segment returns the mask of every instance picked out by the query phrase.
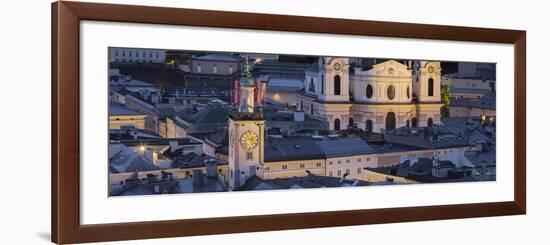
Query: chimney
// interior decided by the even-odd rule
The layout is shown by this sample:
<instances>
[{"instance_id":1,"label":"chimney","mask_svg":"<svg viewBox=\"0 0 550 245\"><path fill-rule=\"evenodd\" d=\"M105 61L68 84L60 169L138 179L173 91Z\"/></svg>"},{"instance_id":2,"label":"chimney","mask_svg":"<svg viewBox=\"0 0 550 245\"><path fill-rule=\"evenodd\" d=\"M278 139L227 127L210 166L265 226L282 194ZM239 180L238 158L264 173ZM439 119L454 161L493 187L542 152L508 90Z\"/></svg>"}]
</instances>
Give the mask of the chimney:
<instances>
[{"instance_id":1,"label":"chimney","mask_svg":"<svg viewBox=\"0 0 550 245\"><path fill-rule=\"evenodd\" d=\"M215 159L209 159L205 161L206 171L206 176L210 178L214 178L217 177L217 163Z\"/></svg>"},{"instance_id":2,"label":"chimney","mask_svg":"<svg viewBox=\"0 0 550 245\"><path fill-rule=\"evenodd\" d=\"M193 181L193 186L202 186L202 171L198 169L196 169L192 171L193 173L193 177L192 175Z\"/></svg>"},{"instance_id":3,"label":"chimney","mask_svg":"<svg viewBox=\"0 0 550 245\"><path fill-rule=\"evenodd\" d=\"M149 173L148 175L147 173L146 179L148 183L151 183L156 181L156 178L157 176L153 174Z\"/></svg>"}]
</instances>

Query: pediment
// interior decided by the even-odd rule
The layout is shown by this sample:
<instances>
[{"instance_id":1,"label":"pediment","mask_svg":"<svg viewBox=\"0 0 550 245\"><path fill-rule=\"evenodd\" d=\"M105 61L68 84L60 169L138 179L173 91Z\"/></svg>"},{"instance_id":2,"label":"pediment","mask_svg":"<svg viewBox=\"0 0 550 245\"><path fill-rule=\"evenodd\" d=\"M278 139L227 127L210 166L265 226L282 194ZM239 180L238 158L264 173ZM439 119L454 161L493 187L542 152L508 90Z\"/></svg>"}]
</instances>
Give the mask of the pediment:
<instances>
[{"instance_id":1,"label":"pediment","mask_svg":"<svg viewBox=\"0 0 550 245\"><path fill-rule=\"evenodd\" d=\"M401 63L394 60L390 60L377 64L373 65L372 69L368 70L368 75L375 76L399 77L407 77L412 76L412 74L411 70L409 70L407 66Z\"/></svg>"}]
</instances>

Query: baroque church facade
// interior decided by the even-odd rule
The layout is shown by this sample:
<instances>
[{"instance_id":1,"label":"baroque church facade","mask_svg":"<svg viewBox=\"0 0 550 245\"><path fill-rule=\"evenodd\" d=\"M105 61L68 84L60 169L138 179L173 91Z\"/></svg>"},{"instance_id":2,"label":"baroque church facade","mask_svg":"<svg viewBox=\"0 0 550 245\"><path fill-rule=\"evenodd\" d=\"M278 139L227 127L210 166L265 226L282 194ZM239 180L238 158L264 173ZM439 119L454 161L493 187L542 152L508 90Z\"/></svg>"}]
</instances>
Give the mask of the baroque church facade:
<instances>
[{"instance_id":1,"label":"baroque church facade","mask_svg":"<svg viewBox=\"0 0 550 245\"><path fill-rule=\"evenodd\" d=\"M392 60L372 65L371 69L366 69L351 66L348 58L328 57L323 57L318 60L316 65L305 71L304 89L302 93L297 94L298 108L308 114L324 119L328 124L329 130L339 130L346 129L349 124L369 132L380 132L405 126L410 127L425 127L440 123L440 109L442 105L440 92L441 80L441 69L440 62L426 61L406 61L405 64Z\"/></svg>"}]
</instances>

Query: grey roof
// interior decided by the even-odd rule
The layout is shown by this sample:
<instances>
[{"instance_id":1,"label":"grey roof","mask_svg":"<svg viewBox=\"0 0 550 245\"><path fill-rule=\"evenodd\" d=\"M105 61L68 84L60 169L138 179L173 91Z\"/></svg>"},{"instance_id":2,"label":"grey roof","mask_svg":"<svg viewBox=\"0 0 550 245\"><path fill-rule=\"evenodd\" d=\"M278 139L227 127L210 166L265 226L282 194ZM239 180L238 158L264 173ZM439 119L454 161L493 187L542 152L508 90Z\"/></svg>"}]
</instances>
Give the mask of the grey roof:
<instances>
[{"instance_id":1,"label":"grey roof","mask_svg":"<svg viewBox=\"0 0 550 245\"><path fill-rule=\"evenodd\" d=\"M493 151L485 152L467 152L465 153L465 157L477 167L482 166L485 162L485 166L496 166L496 151L492 150Z\"/></svg>"},{"instance_id":2,"label":"grey roof","mask_svg":"<svg viewBox=\"0 0 550 245\"><path fill-rule=\"evenodd\" d=\"M481 123L478 118L458 117L446 117L442 118L442 122L445 128L454 134L463 137L468 143L473 145L478 144L482 142L494 142L495 138L484 133L484 131L481 126Z\"/></svg>"},{"instance_id":3,"label":"grey roof","mask_svg":"<svg viewBox=\"0 0 550 245\"><path fill-rule=\"evenodd\" d=\"M223 146L228 144L228 132L227 128L219 128L212 134L206 137L207 140L217 145Z\"/></svg>"},{"instance_id":4,"label":"grey roof","mask_svg":"<svg viewBox=\"0 0 550 245\"><path fill-rule=\"evenodd\" d=\"M483 95L487 93L488 91L488 89L470 88L465 88L451 87L451 93L458 93L475 94L481 94Z\"/></svg>"},{"instance_id":5,"label":"grey roof","mask_svg":"<svg viewBox=\"0 0 550 245\"><path fill-rule=\"evenodd\" d=\"M446 128L441 126L432 126L434 127L416 128L403 127L395 130L389 130L385 131L384 138L386 142L399 145L416 147L424 149L439 149L459 147L465 147L470 145L466 139L458 135L454 134Z\"/></svg>"},{"instance_id":6,"label":"grey roof","mask_svg":"<svg viewBox=\"0 0 550 245\"><path fill-rule=\"evenodd\" d=\"M225 107L217 106L208 106L203 109L197 113L189 117L184 119L184 120L194 124L227 124L227 120L229 113L230 109Z\"/></svg>"},{"instance_id":7,"label":"grey roof","mask_svg":"<svg viewBox=\"0 0 550 245\"><path fill-rule=\"evenodd\" d=\"M270 162L292 160L301 160L320 159L324 158L324 153L318 145L313 143L315 140L311 138L299 137L294 137L292 138L269 138L264 149L264 155L265 153L264 162Z\"/></svg>"},{"instance_id":8,"label":"grey roof","mask_svg":"<svg viewBox=\"0 0 550 245\"><path fill-rule=\"evenodd\" d=\"M141 113L123 106L114 103L110 103L109 108L109 115L146 115L142 113Z\"/></svg>"},{"instance_id":9,"label":"grey roof","mask_svg":"<svg viewBox=\"0 0 550 245\"><path fill-rule=\"evenodd\" d=\"M496 110L496 95L494 91L490 91L480 98L478 99L451 99L449 104L451 105L449 106L462 107L473 107L477 108L486 109Z\"/></svg>"},{"instance_id":10,"label":"grey roof","mask_svg":"<svg viewBox=\"0 0 550 245\"><path fill-rule=\"evenodd\" d=\"M202 175L200 179L200 184L195 184L193 178L183 179L179 179L178 182L179 186L178 193L192 193L215 192L221 192L226 191L225 185L220 181L216 178L207 177Z\"/></svg>"},{"instance_id":11,"label":"grey roof","mask_svg":"<svg viewBox=\"0 0 550 245\"><path fill-rule=\"evenodd\" d=\"M369 185L368 181L343 179L339 177L320 176L311 174L311 175L300 177L280 178L267 180L263 180L256 176L254 176L247 180L245 184L237 189L237 191L264 190L286 189L303 188L313 188L336 187L361 186Z\"/></svg>"},{"instance_id":12,"label":"grey roof","mask_svg":"<svg viewBox=\"0 0 550 245\"><path fill-rule=\"evenodd\" d=\"M241 57L239 56L228 54L220 53L216 53L214 54L210 54L193 58L194 60L211 61L234 62L239 62L241 61Z\"/></svg>"},{"instance_id":13,"label":"grey roof","mask_svg":"<svg viewBox=\"0 0 550 245\"><path fill-rule=\"evenodd\" d=\"M364 141L362 139L353 137L354 138L345 138L331 139L319 141L314 142L321 148L324 153L326 157L339 157L357 155L368 154L373 153L376 151Z\"/></svg>"},{"instance_id":14,"label":"grey roof","mask_svg":"<svg viewBox=\"0 0 550 245\"><path fill-rule=\"evenodd\" d=\"M304 63L278 62L280 61L264 61L254 65L252 72L255 74L268 75L272 78L280 78L284 79L287 78L294 79L298 79L302 80L305 76L305 69L312 67L312 64Z\"/></svg>"}]
</instances>

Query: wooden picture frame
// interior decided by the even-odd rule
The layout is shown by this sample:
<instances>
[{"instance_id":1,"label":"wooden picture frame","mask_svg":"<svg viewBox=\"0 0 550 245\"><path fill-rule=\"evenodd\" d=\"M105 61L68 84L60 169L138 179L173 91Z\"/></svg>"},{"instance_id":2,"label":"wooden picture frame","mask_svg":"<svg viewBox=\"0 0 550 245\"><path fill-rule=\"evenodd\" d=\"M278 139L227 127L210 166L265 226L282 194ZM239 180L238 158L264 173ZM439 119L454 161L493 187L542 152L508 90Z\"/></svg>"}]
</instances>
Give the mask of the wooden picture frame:
<instances>
[{"instance_id":1,"label":"wooden picture frame","mask_svg":"<svg viewBox=\"0 0 550 245\"><path fill-rule=\"evenodd\" d=\"M52 3L52 151L51 168L52 214L51 225L52 241L58 244L185 236L312 228L417 221L510 215L526 214L526 35L526 31L402 23L310 17L169 8L75 2L63 2ZM514 201L485 203L394 208L251 216L125 223L86 225L80 224L80 138L79 57L79 22L85 20L227 28L355 35L458 41L467 41L514 44L514 80L515 91L514 104L515 120L514 187Z\"/></svg>"}]
</instances>

